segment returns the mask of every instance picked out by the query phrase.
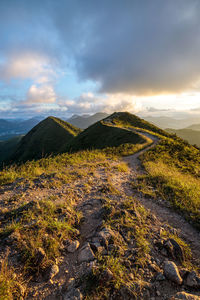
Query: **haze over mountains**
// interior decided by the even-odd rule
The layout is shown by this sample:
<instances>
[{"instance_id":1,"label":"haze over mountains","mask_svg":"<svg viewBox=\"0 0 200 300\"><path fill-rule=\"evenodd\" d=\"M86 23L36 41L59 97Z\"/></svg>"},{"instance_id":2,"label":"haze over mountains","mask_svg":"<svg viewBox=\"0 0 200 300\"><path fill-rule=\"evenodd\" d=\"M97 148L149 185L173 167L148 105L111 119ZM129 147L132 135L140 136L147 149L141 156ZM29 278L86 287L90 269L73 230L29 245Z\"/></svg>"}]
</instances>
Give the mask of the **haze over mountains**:
<instances>
[{"instance_id":1,"label":"haze over mountains","mask_svg":"<svg viewBox=\"0 0 200 300\"><path fill-rule=\"evenodd\" d=\"M18 135L22 135L26 133L34 127L40 120L39 118L30 118L32 119L24 120L14 120L10 121L2 119L0 119L0 140L7 140Z\"/></svg>"},{"instance_id":2,"label":"haze over mountains","mask_svg":"<svg viewBox=\"0 0 200 300\"><path fill-rule=\"evenodd\" d=\"M152 116L148 116L143 118L147 119L146 120L160 127L161 128L165 129L167 128L180 129L188 127L194 124L200 124L200 116L189 116L186 118L180 118L178 119L170 117L164 116L157 116L159 117ZM195 128L190 128L193 129Z\"/></svg>"},{"instance_id":3,"label":"haze over mountains","mask_svg":"<svg viewBox=\"0 0 200 300\"><path fill-rule=\"evenodd\" d=\"M143 116L142 114L142 118L155 125L163 129L169 128L176 129L182 129L187 127L194 130L200 130L200 117L192 115L185 118L177 118L165 116ZM13 119L13 120L0 119L0 140L6 140L12 137L17 135L21 135L26 133L36 125L44 118L40 116L41 117L36 117L26 120L17 120ZM73 125L82 129L85 129L96 122L107 117L110 114L99 112L92 115L74 115L69 118L61 118Z\"/></svg>"},{"instance_id":4,"label":"haze over mountains","mask_svg":"<svg viewBox=\"0 0 200 300\"><path fill-rule=\"evenodd\" d=\"M55 117L49 117L40 122L34 127L24 136L20 136L13 138L9 141L1 142L0 147L0 161L21 162L29 160L42 158L52 154L53 155L68 151L69 152L73 152L86 149L102 149L108 147L117 147L123 144L141 144L146 142L137 132L133 132L122 127L118 126L122 121L123 126L128 125L151 130L165 135L164 131L132 114L126 113L115 113L108 117L107 114L100 113L90 117L75 117L75 123L77 124L79 120L83 127L85 118L85 125L93 122L101 117L105 117L104 119L96 122L83 131L67 122Z\"/></svg>"},{"instance_id":5,"label":"haze over mountains","mask_svg":"<svg viewBox=\"0 0 200 300\"><path fill-rule=\"evenodd\" d=\"M78 149L81 143L87 148L86 144L91 143L90 135L93 134L93 146L101 145L103 138L105 144L114 146L114 134L113 130L109 133L110 127L102 128L102 123L99 123L91 127L90 126L103 119L107 118L109 114L100 112L93 115L74 115L66 121L57 118L51 117L44 120L39 123L41 117L37 117L22 121L17 120L15 121L0 120L0 161L5 161L9 158L16 160L24 160L43 157L51 153L58 153L65 149ZM200 146L200 122L198 125L199 118L194 116L186 119L177 119L169 117L151 117L144 117L149 122L158 126L159 127L164 129L171 134L175 134L180 137L188 141L190 144ZM88 127L90 128L84 132L74 140L72 144L68 143L71 139L70 137L76 135ZM107 138L102 136L102 131L104 135L105 129L107 132ZM111 135L113 135L112 137L113 143L110 143ZM181 127L189 124L189 126L185 128ZM60 141L62 137L64 141ZM38 145L35 149L34 145Z\"/></svg>"}]
</instances>

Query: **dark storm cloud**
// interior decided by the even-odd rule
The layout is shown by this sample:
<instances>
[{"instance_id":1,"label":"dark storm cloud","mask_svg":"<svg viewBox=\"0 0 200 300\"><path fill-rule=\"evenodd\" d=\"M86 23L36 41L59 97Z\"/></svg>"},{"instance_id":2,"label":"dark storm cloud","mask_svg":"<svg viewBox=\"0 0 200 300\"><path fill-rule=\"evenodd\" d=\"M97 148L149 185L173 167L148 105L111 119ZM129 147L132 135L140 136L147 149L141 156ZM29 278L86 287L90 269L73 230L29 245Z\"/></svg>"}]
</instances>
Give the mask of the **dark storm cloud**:
<instances>
[{"instance_id":1,"label":"dark storm cloud","mask_svg":"<svg viewBox=\"0 0 200 300\"><path fill-rule=\"evenodd\" d=\"M111 92L147 93L151 92L178 91L190 87L200 76L200 2L192 0L172 0L164 1L160 0L144 1L139 0L121 1L112 0L114 1L83 1L77 2L71 9L72 18L67 19L66 24L64 16L65 12L70 10L66 7L62 13L62 17L57 16L57 27L63 39L68 43L68 36L71 36L66 28L72 28L72 47L75 57L76 64L79 74L83 79L88 78L99 81L102 86L102 91Z\"/></svg>"},{"instance_id":2,"label":"dark storm cloud","mask_svg":"<svg viewBox=\"0 0 200 300\"><path fill-rule=\"evenodd\" d=\"M39 1L12 0L0 2L0 28L1 42L0 54L9 51L23 51L27 49L43 53L53 60L58 60L61 66L66 67L66 63L74 66L81 80L89 79L99 82L101 86L101 91L113 93L117 92L141 94L165 92L176 92L185 90L189 88L200 79L200 0L153 0L149 1L141 0L80 0L66 1L62 0L56 1L49 0Z\"/></svg>"}]
</instances>

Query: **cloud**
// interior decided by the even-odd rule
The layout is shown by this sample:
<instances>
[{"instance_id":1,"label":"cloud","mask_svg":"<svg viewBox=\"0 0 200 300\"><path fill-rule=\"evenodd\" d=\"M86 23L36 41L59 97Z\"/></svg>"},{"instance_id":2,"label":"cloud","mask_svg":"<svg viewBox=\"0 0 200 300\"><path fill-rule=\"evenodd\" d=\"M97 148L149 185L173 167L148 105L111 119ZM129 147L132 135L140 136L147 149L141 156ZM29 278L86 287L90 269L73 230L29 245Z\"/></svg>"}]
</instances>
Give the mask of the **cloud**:
<instances>
[{"instance_id":1,"label":"cloud","mask_svg":"<svg viewBox=\"0 0 200 300\"><path fill-rule=\"evenodd\" d=\"M200 75L200 2L195 0L170 0L166 1L154 0L150 1L132 0L123 1L119 0L101 1L85 0L67 1L61 0L57 2L49 0L29 2L24 0L19 1L11 0L12 5L8 5L6 1L1 1L0 8L0 33L2 32L1 51L4 55L9 50L21 52L19 50L33 51L45 56L59 64L64 69L71 64L76 68L78 75L83 81L89 79L99 83L101 87L101 92L110 93L145 94L168 92L177 92L196 87L196 81L199 85ZM17 65L16 70L20 67L23 72L24 65ZM8 70L6 74L8 78L12 72ZM30 63L34 65L34 60Z\"/></svg>"},{"instance_id":2,"label":"cloud","mask_svg":"<svg viewBox=\"0 0 200 300\"><path fill-rule=\"evenodd\" d=\"M53 78L56 74L54 70L47 57L39 55L36 53L22 52L24 53L17 53L8 55L7 59L1 62L0 63L0 78L3 80L8 81L12 79L32 79L38 81L38 83L45 82L49 81L49 78Z\"/></svg>"},{"instance_id":3,"label":"cloud","mask_svg":"<svg viewBox=\"0 0 200 300\"><path fill-rule=\"evenodd\" d=\"M125 1L117 0L103 0L99 1L89 0L60 1L46 0L42 1L12 0L0 0L0 34L1 38L0 57L0 80L8 83L8 90L14 80L25 82L20 94L16 90L18 103L27 107L39 107L43 102L46 106L44 110L48 109L48 104L54 105L55 110L66 111L74 113L119 110L138 111L141 98L134 99L132 95L142 96L166 93L175 94L181 92L191 90L198 92L200 84L200 2L196 0L170 0L166 1L154 0L149 1L137 0L129 0ZM82 86L78 97L67 95L73 88L73 80L67 81L72 87L62 82L59 92L56 84L64 72L69 78L71 69L73 74L76 73L80 81L80 86L89 79L96 87L100 87L98 91L94 88L93 93L84 93L84 86ZM168 103L166 98L162 97L154 101ZM186 106L189 100L185 99ZM155 106L155 102L149 105Z\"/></svg>"},{"instance_id":4,"label":"cloud","mask_svg":"<svg viewBox=\"0 0 200 300\"><path fill-rule=\"evenodd\" d=\"M27 95L27 103L54 103L56 100L56 95L53 86L52 86L49 84L44 84L42 85L32 85L29 89Z\"/></svg>"},{"instance_id":5,"label":"cloud","mask_svg":"<svg viewBox=\"0 0 200 300\"><path fill-rule=\"evenodd\" d=\"M136 101L134 99L131 95L121 94L107 94L99 96L92 93L84 93L79 97L75 99L71 100L61 100L59 104L61 108L62 107L66 107L68 113L80 113L78 114L85 113L94 113L100 111L104 112L111 113L115 111L126 111L135 112L139 111L141 107L139 103Z\"/></svg>"},{"instance_id":6,"label":"cloud","mask_svg":"<svg viewBox=\"0 0 200 300\"><path fill-rule=\"evenodd\" d=\"M161 109L158 109L154 107L148 107L147 110L149 112L163 112L170 111L170 109L163 109L165 108Z\"/></svg>"},{"instance_id":7,"label":"cloud","mask_svg":"<svg viewBox=\"0 0 200 300\"><path fill-rule=\"evenodd\" d=\"M56 18L56 26L66 46L70 45L73 51L76 66L79 75L83 80L90 79L101 83L101 92L117 93L150 94L169 92L177 92L189 89L200 79L200 40L199 36L200 32L200 2L195 0L172 0L164 1L156 0L148 1L134 0L122 1L116 0L108 1L104 0L100 1L91 1L75 1L74 5L62 2L55 11L54 18ZM71 16L64 17L66 11L70 12ZM73 38L69 32L69 28L73 34ZM61 10L63 4L65 9Z\"/></svg>"}]
</instances>

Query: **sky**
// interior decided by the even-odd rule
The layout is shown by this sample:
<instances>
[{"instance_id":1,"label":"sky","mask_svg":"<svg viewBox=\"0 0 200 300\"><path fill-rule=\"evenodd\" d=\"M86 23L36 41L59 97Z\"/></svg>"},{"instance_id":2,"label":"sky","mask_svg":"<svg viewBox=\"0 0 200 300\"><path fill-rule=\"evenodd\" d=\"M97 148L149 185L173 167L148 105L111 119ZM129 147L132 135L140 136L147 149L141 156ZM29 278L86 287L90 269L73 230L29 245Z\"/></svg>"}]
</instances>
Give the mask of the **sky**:
<instances>
[{"instance_id":1,"label":"sky","mask_svg":"<svg viewBox=\"0 0 200 300\"><path fill-rule=\"evenodd\" d=\"M90 114L101 111L109 113L116 111L127 111L135 113L160 114L177 113L200 114L200 0L194 0L83 0L36 0L32 1L22 0L0 0L0 118L28 118L38 115L42 116L53 115L63 117L68 117L73 114Z\"/></svg>"}]
</instances>

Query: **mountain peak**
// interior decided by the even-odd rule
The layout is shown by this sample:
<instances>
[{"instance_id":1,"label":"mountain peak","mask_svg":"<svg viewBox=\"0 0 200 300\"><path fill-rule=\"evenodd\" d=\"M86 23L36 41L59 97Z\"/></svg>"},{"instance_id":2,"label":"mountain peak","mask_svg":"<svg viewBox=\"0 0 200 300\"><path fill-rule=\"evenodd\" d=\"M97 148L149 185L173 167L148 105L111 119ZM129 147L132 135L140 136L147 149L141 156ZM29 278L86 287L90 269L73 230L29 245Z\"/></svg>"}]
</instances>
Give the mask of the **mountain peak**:
<instances>
[{"instance_id":1,"label":"mountain peak","mask_svg":"<svg viewBox=\"0 0 200 300\"><path fill-rule=\"evenodd\" d=\"M59 153L64 144L67 143L75 136L80 132L80 129L75 127L72 125L58 118L51 116L49 116L34 127L24 136L20 142L16 151L13 155L12 160L23 161L40 158L44 156L52 154Z\"/></svg>"}]
</instances>

